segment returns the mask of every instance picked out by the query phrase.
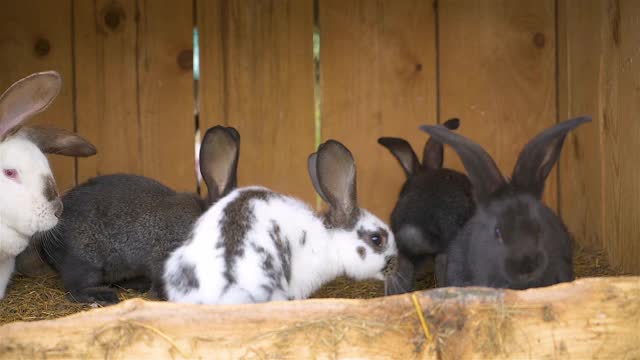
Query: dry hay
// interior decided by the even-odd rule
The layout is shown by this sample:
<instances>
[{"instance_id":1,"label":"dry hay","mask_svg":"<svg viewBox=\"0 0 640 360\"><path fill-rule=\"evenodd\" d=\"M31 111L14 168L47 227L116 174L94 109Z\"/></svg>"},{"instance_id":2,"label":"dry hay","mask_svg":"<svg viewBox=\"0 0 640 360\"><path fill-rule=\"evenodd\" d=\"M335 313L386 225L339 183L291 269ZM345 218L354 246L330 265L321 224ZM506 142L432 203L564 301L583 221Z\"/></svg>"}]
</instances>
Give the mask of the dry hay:
<instances>
[{"instance_id":1,"label":"dry hay","mask_svg":"<svg viewBox=\"0 0 640 360\"><path fill-rule=\"evenodd\" d=\"M28 321L57 318L88 309L93 306L78 304L69 300L60 280L56 275L48 275L43 277L33 278L15 276L10 285L5 299L0 300L0 324L21 320ZM356 282L345 277L341 277L326 285L314 294L313 297L320 298L372 298L381 296L385 293L383 283L379 281L364 281ZM610 266L603 251L588 249L576 243L574 247L574 265L576 278L625 275L623 272ZM418 281L418 289L426 289L434 287L435 283L431 272L427 272L425 276ZM131 290L124 290L119 293L122 300L134 297L145 297L145 294L141 294Z\"/></svg>"}]
</instances>

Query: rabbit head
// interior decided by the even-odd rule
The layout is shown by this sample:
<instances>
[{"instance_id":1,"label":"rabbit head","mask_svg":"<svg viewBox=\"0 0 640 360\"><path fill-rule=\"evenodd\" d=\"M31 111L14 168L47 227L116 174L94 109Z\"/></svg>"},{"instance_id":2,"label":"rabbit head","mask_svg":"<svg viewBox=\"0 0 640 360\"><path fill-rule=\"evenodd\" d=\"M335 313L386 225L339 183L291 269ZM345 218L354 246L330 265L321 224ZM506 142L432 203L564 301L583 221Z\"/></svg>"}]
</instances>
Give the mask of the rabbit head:
<instances>
[{"instance_id":1,"label":"rabbit head","mask_svg":"<svg viewBox=\"0 0 640 360\"><path fill-rule=\"evenodd\" d=\"M367 210L359 208L357 200L356 181L356 167L352 154L344 145L334 140L329 140L319 146L318 151L310 155L308 159L308 169L311 180L316 191L329 206L327 212L322 216L325 227L333 233L333 244L340 249L338 253L347 275L357 279L376 278L382 280L387 276L396 271L397 263L397 250L393 233L385 223Z\"/></svg>"},{"instance_id":2,"label":"rabbit head","mask_svg":"<svg viewBox=\"0 0 640 360\"><path fill-rule=\"evenodd\" d=\"M548 265L552 259L562 258L566 262L571 263L570 239L565 227L558 216L541 202L546 178L557 161L567 132L592 119L588 117L580 117L563 122L543 131L527 143L519 155L510 180L506 179L500 172L492 158L476 143L441 126L424 125L420 128L439 141L452 146L460 157L471 181L477 208L476 212L466 227L469 242L482 245L482 249L477 249L479 254L486 250L485 256L476 256L472 250L471 256L482 258L477 261L496 263L498 274L489 274L489 284L476 284L500 287L522 288L547 285L558 282L558 278L571 278L572 274L556 274Z\"/></svg>"},{"instance_id":3,"label":"rabbit head","mask_svg":"<svg viewBox=\"0 0 640 360\"><path fill-rule=\"evenodd\" d=\"M95 154L95 147L82 138L66 130L38 127L26 127L22 126L27 120L48 107L59 92L62 84L60 76L55 72L49 71L30 75L15 83L0 96L0 213L1 225L7 226L22 236L30 236L36 232L48 230L56 225L62 211L62 204L59 198L54 179L45 153L73 156L89 156Z\"/></svg>"}]
</instances>

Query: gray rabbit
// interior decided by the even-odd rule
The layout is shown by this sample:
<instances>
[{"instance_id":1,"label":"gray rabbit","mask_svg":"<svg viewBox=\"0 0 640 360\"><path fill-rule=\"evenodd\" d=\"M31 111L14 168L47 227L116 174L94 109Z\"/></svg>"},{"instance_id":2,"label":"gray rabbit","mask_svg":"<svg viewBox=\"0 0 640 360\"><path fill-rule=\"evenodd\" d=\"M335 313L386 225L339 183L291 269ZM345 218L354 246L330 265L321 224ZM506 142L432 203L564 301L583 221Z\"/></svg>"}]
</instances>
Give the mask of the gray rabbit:
<instances>
[{"instance_id":1,"label":"gray rabbit","mask_svg":"<svg viewBox=\"0 0 640 360\"><path fill-rule=\"evenodd\" d=\"M427 261L435 257L436 262L435 267L438 284L443 285L446 262L445 255L448 244L471 216L473 214L474 206L470 181L464 174L443 167L443 144L431 137L425 144L422 163L419 162L411 146L405 139L384 137L377 140L396 157L408 178L402 188L397 202L391 215L391 227L396 236L399 252L399 271L393 276L387 278L385 293L390 295L413 291L416 276L425 266ZM459 119L453 118L442 124L453 131L459 127Z\"/></svg>"},{"instance_id":2,"label":"gray rabbit","mask_svg":"<svg viewBox=\"0 0 640 360\"><path fill-rule=\"evenodd\" d=\"M567 229L559 217L541 201L546 178L557 161L565 138L569 131L586 122L592 121L589 117L579 117L558 124L540 133L525 145L520 154L510 180L505 179L491 157L478 144L441 126L425 125L420 128L437 140L453 147L460 157L471 181L477 207L473 216L450 244L447 253L447 272L446 281L448 286L481 286L518 289L540 287L573 280L572 253L571 239Z\"/></svg>"},{"instance_id":3,"label":"gray rabbit","mask_svg":"<svg viewBox=\"0 0 640 360\"><path fill-rule=\"evenodd\" d=\"M124 174L98 176L74 188L63 196L64 211L59 226L45 236L38 246L39 253L48 264L60 272L64 285L73 300L80 302L94 302L105 304L118 302L117 291L108 285L147 290L150 286L153 297L165 298L162 277L164 263L169 254L187 239L194 223L210 205L236 187L236 175L240 138L236 129L217 126L207 130L200 151L200 167L209 192L206 201L193 193L178 193L156 181L146 177Z\"/></svg>"}]
</instances>

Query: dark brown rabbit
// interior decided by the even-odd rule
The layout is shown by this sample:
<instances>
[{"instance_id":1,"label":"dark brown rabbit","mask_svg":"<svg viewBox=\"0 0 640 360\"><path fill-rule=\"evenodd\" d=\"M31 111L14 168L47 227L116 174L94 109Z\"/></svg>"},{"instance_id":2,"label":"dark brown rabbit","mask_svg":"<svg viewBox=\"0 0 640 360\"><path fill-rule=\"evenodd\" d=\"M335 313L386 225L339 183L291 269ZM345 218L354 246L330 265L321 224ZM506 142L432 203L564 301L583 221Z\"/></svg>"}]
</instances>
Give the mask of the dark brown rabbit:
<instances>
[{"instance_id":1,"label":"dark brown rabbit","mask_svg":"<svg viewBox=\"0 0 640 360\"><path fill-rule=\"evenodd\" d=\"M572 249L569 232L559 217L541 201L546 178L558 159L566 134L583 123L591 121L590 117L580 117L559 123L534 137L521 151L510 181L505 179L490 156L478 144L441 126L424 125L420 128L439 141L452 146L459 155L471 181L477 206L474 214L450 245L447 252L447 286L482 286L502 288L522 289L545 286L573 280Z\"/></svg>"}]
</instances>

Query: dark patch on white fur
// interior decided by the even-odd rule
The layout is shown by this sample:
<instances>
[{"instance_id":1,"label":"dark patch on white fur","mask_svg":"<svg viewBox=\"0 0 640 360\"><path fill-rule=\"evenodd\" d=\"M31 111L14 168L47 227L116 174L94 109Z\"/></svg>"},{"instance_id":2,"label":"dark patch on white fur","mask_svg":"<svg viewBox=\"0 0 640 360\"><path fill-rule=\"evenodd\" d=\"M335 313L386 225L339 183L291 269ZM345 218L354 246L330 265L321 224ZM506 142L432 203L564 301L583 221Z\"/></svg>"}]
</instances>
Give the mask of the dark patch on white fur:
<instances>
[{"instance_id":1,"label":"dark patch on white fur","mask_svg":"<svg viewBox=\"0 0 640 360\"><path fill-rule=\"evenodd\" d=\"M267 297L270 299L276 289L284 291L284 287L281 280L283 277L283 270L275 267L274 256L270 253L263 247L252 242L251 247L261 259L262 263L261 262L262 269L268 280L268 284L262 284L261 286L267 293Z\"/></svg>"},{"instance_id":2,"label":"dark patch on white fur","mask_svg":"<svg viewBox=\"0 0 640 360\"><path fill-rule=\"evenodd\" d=\"M291 255L292 257L291 248L288 239L282 235L281 229L279 225L273 220L271 231L270 229L269 234L276 247L278 254L277 254L281 262L282 270L286 279L287 283L291 280Z\"/></svg>"},{"instance_id":3,"label":"dark patch on white fur","mask_svg":"<svg viewBox=\"0 0 640 360\"><path fill-rule=\"evenodd\" d=\"M307 232L303 230L302 235L300 239L300 244L301 246L305 246L306 245L307 237Z\"/></svg>"},{"instance_id":4,"label":"dark patch on white fur","mask_svg":"<svg viewBox=\"0 0 640 360\"><path fill-rule=\"evenodd\" d=\"M54 201L58 196L58 195L55 182L52 176L43 176L43 195L47 201Z\"/></svg>"},{"instance_id":5,"label":"dark patch on white fur","mask_svg":"<svg viewBox=\"0 0 640 360\"><path fill-rule=\"evenodd\" d=\"M247 190L239 193L237 197L226 206L219 224L221 231L223 244L217 242L216 247L224 247L225 270L223 275L229 284L235 283L234 268L237 258L244 256L246 235L256 221L251 202L254 200L266 200L274 196L274 193L263 190Z\"/></svg>"},{"instance_id":6,"label":"dark patch on white fur","mask_svg":"<svg viewBox=\"0 0 640 360\"><path fill-rule=\"evenodd\" d=\"M365 260L366 256L366 248L362 246L358 246L356 250L357 250L358 255L360 256L362 260Z\"/></svg>"},{"instance_id":7,"label":"dark patch on white fur","mask_svg":"<svg viewBox=\"0 0 640 360\"><path fill-rule=\"evenodd\" d=\"M360 239L369 245L375 253L382 253L387 248L388 244L388 239L389 233L384 229L379 227L376 231L371 231L367 230L362 227L360 227L357 231L358 238ZM371 240L371 235L377 235L381 237L382 241L380 246L376 246Z\"/></svg>"},{"instance_id":8,"label":"dark patch on white fur","mask_svg":"<svg viewBox=\"0 0 640 360\"><path fill-rule=\"evenodd\" d=\"M328 212L323 215L323 223L326 229L342 229L348 231L350 231L354 229L361 217L362 213L359 208L353 208L348 215L330 208Z\"/></svg>"},{"instance_id":9,"label":"dark patch on white fur","mask_svg":"<svg viewBox=\"0 0 640 360\"><path fill-rule=\"evenodd\" d=\"M194 289L199 288L199 282L195 273L195 266L192 264L185 261L183 257L179 257L178 262L178 267L175 272L171 272L169 278L168 276L168 281L171 286L177 290L182 293L186 293Z\"/></svg>"}]
</instances>

